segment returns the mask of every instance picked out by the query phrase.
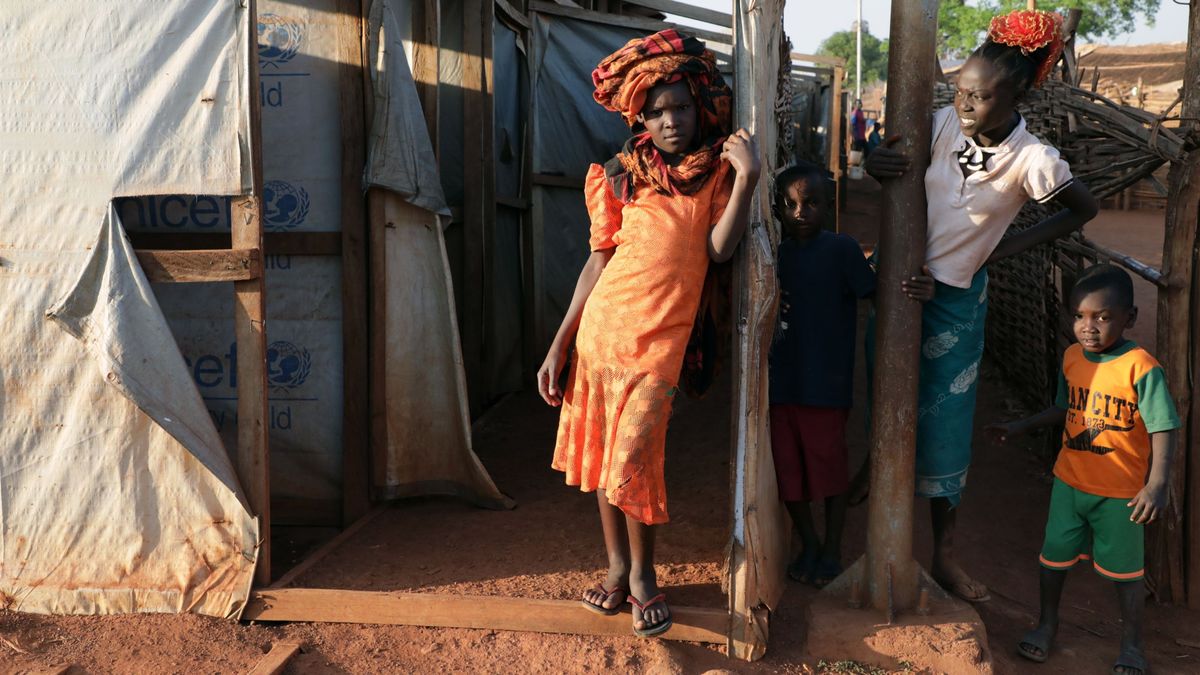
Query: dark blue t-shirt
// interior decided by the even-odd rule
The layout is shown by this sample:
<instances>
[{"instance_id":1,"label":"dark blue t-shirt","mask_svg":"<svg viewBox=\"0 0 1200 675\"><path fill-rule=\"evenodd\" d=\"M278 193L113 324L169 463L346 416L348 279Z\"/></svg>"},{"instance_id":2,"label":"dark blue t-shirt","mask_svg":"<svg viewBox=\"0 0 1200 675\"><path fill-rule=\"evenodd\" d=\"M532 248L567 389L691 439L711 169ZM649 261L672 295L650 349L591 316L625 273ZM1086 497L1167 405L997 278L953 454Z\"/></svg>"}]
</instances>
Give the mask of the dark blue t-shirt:
<instances>
[{"instance_id":1,"label":"dark blue t-shirt","mask_svg":"<svg viewBox=\"0 0 1200 675\"><path fill-rule=\"evenodd\" d=\"M770 403L849 408L852 404L853 378L856 341L857 299L870 296L875 291L875 274L866 261L858 243L849 236L823 231L806 243L787 238L780 244L778 270L781 291L786 291L790 310L782 313L770 359Z\"/></svg>"}]
</instances>

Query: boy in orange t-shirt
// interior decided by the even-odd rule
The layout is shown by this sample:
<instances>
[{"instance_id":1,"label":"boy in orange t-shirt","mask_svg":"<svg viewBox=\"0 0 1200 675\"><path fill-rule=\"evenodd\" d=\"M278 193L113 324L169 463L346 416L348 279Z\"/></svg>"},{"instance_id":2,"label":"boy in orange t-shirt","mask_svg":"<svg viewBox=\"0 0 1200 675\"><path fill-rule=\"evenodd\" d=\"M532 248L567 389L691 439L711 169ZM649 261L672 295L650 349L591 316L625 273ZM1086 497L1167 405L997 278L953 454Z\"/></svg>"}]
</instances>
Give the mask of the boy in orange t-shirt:
<instances>
[{"instance_id":1,"label":"boy in orange t-shirt","mask_svg":"<svg viewBox=\"0 0 1200 675\"><path fill-rule=\"evenodd\" d=\"M1166 507L1170 465L1180 422L1166 384L1165 373L1153 356L1122 335L1136 321L1132 282L1126 271L1107 264L1086 269L1071 292L1076 343L1064 355L1055 406L1027 419L988 427L1003 441L1041 426L1064 424L1063 444L1054 468L1055 477L1041 557L1041 615L1038 627L1024 636L1017 648L1021 655L1036 662L1046 661L1058 626L1058 608L1067 570L1080 560L1091 559L1096 571L1115 582L1120 603L1123 630L1120 654L1112 672L1141 674L1148 670L1142 644L1144 525L1154 520Z\"/></svg>"}]
</instances>

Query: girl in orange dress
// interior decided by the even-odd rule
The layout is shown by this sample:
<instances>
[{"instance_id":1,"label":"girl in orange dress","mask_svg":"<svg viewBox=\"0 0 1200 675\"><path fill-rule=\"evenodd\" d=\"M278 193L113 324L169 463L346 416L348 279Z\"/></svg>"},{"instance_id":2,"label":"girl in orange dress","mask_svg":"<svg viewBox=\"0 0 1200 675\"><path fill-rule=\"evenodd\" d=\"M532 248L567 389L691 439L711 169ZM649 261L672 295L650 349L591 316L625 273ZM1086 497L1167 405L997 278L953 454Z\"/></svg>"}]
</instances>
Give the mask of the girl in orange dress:
<instances>
[{"instance_id":1,"label":"girl in orange dress","mask_svg":"<svg viewBox=\"0 0 1200 675\"><path fill-rule=\"evenodd\" d=\"M572 301L538 376L539 391L548 404L562 407L553 467L565 473L567 484L596 492L609 562L608 579L582 594L585 608L614 615L627 597L633 605L634 632L640 636L659 635L671 626L670 612L657 584L653 563L655 526L668 521L663 472L667 423L710 260L728 261L745 229L751 195L760 173L757 146L745 129L730 134L731 93L716 67L714 57L698 39L668 30L633 41L601 62L593 74L596 102L622 115L635 134L612 160L589 169L584 190L591 220L590 255L578 281ZM575 349L565 392L557 384L573 341Z\"/></svg>"}]
</instances>

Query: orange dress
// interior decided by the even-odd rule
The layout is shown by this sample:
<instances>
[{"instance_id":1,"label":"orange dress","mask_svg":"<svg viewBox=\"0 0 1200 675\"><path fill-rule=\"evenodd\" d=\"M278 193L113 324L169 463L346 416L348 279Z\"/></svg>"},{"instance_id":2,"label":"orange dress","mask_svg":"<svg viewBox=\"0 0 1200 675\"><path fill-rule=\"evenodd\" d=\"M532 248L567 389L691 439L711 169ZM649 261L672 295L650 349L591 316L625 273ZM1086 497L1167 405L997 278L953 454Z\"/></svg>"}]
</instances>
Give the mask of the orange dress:
<instances>
[{"instance_id":1,"label":"orange dress","mask_svg":"<svg viewBox=\"0 0 1200 675\"><path fill-rule=\"evenodd\" d=\"M585 196L591 220L590 248L594 251L617 246L583 308L561 414L552 468L565 472L566 483L587 492L604 488L608 501L643 524L658 524L668 522L664 470L666 430L689 336L696 316L709 263L708 235L728 204L732 174L728 162L721 162L698 192L689 196L660 194L650 187L638 187L630 204L623 204L613 195L601 166L592 164L585 183Z\"/></svg>"}]
</instances>

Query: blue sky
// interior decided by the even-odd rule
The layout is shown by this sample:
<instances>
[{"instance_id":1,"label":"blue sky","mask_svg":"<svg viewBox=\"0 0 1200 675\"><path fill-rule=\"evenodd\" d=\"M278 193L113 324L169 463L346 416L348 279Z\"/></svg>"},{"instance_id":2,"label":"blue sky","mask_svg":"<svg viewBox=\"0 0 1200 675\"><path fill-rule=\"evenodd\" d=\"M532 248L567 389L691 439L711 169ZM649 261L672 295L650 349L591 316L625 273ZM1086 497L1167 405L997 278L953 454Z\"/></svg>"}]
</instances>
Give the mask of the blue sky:
<instances>
[{"instance_id":1,"label":"blue sky","mask_svg":"<svg viewBox=\"0 0 1200 675\"><path fill-rule=\"evenodd\" d=\"M795 50L806 53L815 51L820 42L834 32L849 29L856 17L856 3L852 0L789 0L785 10L785 29L792 40ZM1143 27L1121 39L1107 40L1111 44L1130 45L1163 42L1185 42L1189 7L1167 0L1163 0L1153 28ZM891 0L862 0L864 19L873 34L880 37L887 36L890 14ZM686 0L690 4L726 11L730 10L731 0Z\"/></svg>"}]
</instances>

